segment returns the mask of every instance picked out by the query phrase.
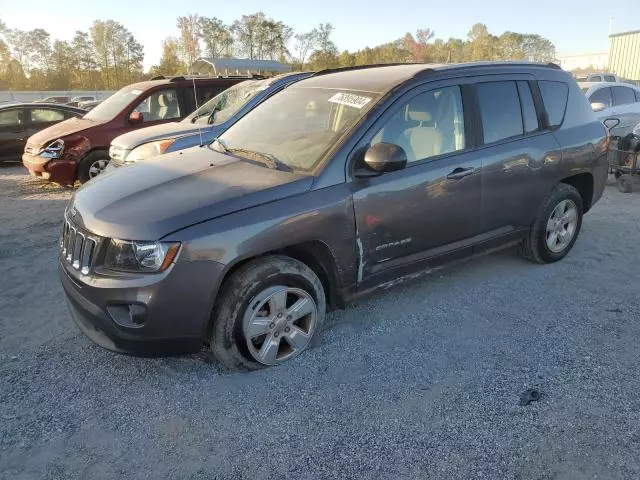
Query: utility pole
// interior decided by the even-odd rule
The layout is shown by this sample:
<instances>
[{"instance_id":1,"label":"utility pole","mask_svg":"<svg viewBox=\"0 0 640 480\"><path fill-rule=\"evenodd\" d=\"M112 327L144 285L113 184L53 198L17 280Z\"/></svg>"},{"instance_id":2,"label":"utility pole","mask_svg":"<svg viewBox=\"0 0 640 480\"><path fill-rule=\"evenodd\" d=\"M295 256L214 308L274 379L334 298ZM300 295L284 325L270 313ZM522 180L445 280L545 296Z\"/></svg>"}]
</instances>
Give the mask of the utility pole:
<instances>
[{"instance_id":1,"label":"utility pole","mask_svg":"<svg viewBox=\"0 0 640 480\"><path fill-rule=\"evenodd\" d=\"M612 28L613 16L610 16L609 19L609 28L608 35L610 36L612 32Z\"/></svg>"}]
</instances>

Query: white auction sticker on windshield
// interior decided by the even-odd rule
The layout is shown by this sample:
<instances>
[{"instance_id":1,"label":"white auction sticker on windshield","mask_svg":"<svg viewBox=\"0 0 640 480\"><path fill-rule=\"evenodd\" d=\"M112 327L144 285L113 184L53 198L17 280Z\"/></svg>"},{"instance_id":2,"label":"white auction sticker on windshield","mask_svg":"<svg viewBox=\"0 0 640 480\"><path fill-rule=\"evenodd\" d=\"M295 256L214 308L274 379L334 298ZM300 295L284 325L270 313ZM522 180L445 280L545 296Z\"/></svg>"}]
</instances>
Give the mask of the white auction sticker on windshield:
<instances>
[{"instance_id":1,"label":"white auction sticker on windshield","mask_svg":"<svg viewBox=\"0 0 640 480\"><path fill-rule=\"evenodd\" d=\"M372 100L370 97L363 96L349 93L340 92L332 96L328 101L334 103L350 106L355 108L360 109Z\"/></svg>"}]
</instances>

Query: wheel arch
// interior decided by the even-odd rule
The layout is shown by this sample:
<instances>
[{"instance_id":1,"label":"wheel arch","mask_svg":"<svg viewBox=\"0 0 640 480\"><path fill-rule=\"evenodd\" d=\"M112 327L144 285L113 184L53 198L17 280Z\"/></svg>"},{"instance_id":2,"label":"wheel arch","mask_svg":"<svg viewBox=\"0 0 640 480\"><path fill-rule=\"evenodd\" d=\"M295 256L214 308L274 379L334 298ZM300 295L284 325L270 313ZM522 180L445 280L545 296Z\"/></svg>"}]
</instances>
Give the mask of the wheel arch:
<instances>
[{"instance_id":1,"label":"wheel arch","mask_svg":"<svg viewBox=\"0 0 640 480\"><path fill-rule=\"evenodd\" d=\"M218 297L227 279L242 266L249 262L259 258L274 255L283 255L298 260L310 268L319 278L324 289L328 308L344 308L344 298L341 292L341 285L339 269L337 259L329 246L321 240L310 240L304 242L278 248L242 258L228 265L219 281L216 297Z\"/></svg>"},{"instance_id":2,"label":"wheel arch","mask_svg":"<svg viewBox=\"0 0 640 480\"><path fill-rule=\"evenodd\" d=\"M561 180L561 183L567 184L573 186L579 192L583 202L583 213L587 213L590 209L593 203L594 187L594 178L591 172L584 172L571 176L567 177Z\"/></svg>"}]
</instances>

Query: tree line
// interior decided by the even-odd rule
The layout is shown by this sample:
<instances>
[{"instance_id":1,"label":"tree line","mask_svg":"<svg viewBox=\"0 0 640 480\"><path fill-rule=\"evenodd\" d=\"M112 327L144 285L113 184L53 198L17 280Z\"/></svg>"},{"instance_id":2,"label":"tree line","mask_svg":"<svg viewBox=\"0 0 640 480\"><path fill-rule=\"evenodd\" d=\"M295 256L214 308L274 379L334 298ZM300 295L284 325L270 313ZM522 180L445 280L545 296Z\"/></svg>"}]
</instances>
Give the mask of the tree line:
<instances>
[{"instance_id":1,"label":"tree line","mask_svg":"<svg viewBox=\"0 0 640 480\"><path fill-rule=\"evenodd\" d=\"M546 62L555 60L555 45L540 35L509 32L497 36L490 33L485 25L479 23L472 26L466 39L450 38L446 40L436 37L433 30L426 28L387 43L354 51L340 51L332 39L334 28L330 23L322 23L308 32L295 32L292 27L258 12L240 18L228 24L217 18L195 15L179 16L176 21L176 35L163 39L161 59L147 71L143 70L144 50L142 45L124 25L112 20L95 20L87 31L77 31L70 42L52 38L44 28L27 31L10 28L0 20L0 90L110 90L158 75L190 74L190 65L199 57L228 57L278 60L292 66L294 70L316 70L335 67L382 63L423 62L434 63L453 63L484 60L525 60Z\"/></svg>"}]
</instances>

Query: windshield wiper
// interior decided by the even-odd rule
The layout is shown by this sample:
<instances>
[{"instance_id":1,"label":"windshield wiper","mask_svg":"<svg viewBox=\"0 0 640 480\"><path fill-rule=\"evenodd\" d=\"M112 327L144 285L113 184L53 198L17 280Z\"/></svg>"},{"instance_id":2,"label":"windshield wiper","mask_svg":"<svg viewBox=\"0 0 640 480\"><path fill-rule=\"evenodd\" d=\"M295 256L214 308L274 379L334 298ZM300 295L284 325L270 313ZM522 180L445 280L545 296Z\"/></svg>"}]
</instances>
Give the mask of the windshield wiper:
<instances>
[{"instance_id":1,"label":"windshield wiper","mask_svg":"<svg viewBox=\"0 0 640 480\"><path fill-rule=\"evenodd\" d=\"M291 167L277 158L277 157L269 153L250 150L239 148L232 148L224 147L228 153L236 154L249 159L258 161L268 166L269 168L289 172L293 171Z\"/></svg>"},{"instance_id":2,"label":"windshield wiper","mask_svg":"<svg viewBox=\"0 0 640 480\"><path fill-rule=\"evenodd\" d=\"M203 117L208 116L211 114L207 112L205 112L195 116L191 119L191 123L195 123L198 119Z\"/></svg>"}]
</instances>

